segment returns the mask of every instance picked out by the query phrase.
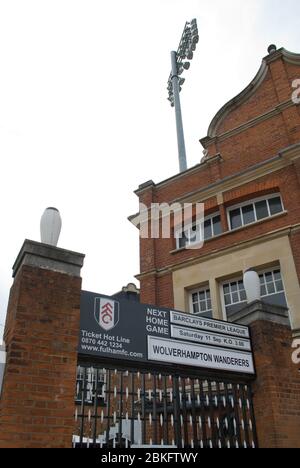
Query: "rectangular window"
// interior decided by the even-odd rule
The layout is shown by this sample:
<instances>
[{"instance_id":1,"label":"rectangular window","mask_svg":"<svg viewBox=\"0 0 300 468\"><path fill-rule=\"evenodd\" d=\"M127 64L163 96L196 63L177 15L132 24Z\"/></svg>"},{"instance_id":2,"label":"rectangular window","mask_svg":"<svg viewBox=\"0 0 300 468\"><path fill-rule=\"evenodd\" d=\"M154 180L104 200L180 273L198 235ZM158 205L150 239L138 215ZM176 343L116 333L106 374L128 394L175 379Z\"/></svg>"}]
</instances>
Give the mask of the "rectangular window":
<instances>
[{"instance_id":1,"label":"rectangular window","mask_svg":"<svg viewBox=\"0 0 300 468\"><path fill-rule=\"evenodd\" d=\"M272 195L267 198L251 202L244 203L241 206L232 208L228 210L230 225L230 229L233 230L253 223L258 221L275 215L279 213L283 212L283 207L281 197L278 195Z\"/></svg>"},{"instance_id":2,"label":"rectangular window","mask_svg":"<svg viewBox=\"0 0 300 468\"><path fill-rule=\"evenodd\" d=\"M198 290L191 292L190 295L190 312L195 315L200 315L204 317L212 317L212 309L210 291L208 288L203 288Z\"/></svg>"},{"instance_id":3,"label":"rectangular window","mask_svg":"<svg viewBox=\"0 0 300 468\"><path fill-rule=\"evenodd\" d=\"M287 305L283 283L280 270L278 267L277 269L265 271L259 274L261 289L261 294L262 300L275 305L280 305L286 307ZM236 312L246 305L247 301L246 292L244 286L243 279L242 278L232 281L223 283L222 288L222 292L225 309L227 317Z\"/></svg>"},{"instance_id":4,"label":"rectangular window","mask_svg":"<svg viewBox=\"0 0 300 468\"><path fill-rule=\"evenodd\" d=\"M188 226L185 231L181 230L176 233L176 245L177 249L191 246L198 243L202 240L202 235L204 235L204 240L210 239L222 233L221 218L219 214L216 214L209 217L205 218L202 228L202 230L200 225L195 224Z\"/></svg>"}]
</instances>

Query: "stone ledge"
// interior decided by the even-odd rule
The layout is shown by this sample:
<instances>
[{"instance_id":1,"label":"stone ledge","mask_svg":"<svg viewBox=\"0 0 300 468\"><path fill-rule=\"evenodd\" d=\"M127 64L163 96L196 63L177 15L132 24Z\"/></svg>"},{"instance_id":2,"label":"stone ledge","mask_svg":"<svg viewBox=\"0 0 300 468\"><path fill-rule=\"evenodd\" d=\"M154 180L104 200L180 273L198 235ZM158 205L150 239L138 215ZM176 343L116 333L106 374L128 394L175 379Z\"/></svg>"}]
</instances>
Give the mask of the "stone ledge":
<instances>
[{"instance_id":1,"label":"stone ledge","mask_svg":"<svg viewBox=\"0 0 300 468\"><path fill-rule=\"evenodd\" d=\"M26 239L13 266L13 277L15 277L21 266L25 265L59 272L75 276L80 277L80 272L83 265L85 255L83 254L67 250L46 244Z\"/></svg>"},{"instance_id":2,"label":"stone ledge","mask_svg":"<svg viewBox=\"0 0 300 468\"><path fill-rule=\"evenodd\" d=\"M284 307L273 305L268 304L262 301L254 301L239 311L231 315L228 319L231 322L233 322L248 326L257 321L266 321L276 323L291 328L290 320L289 318L288 309Z\"/></svg>"}]
</instances>

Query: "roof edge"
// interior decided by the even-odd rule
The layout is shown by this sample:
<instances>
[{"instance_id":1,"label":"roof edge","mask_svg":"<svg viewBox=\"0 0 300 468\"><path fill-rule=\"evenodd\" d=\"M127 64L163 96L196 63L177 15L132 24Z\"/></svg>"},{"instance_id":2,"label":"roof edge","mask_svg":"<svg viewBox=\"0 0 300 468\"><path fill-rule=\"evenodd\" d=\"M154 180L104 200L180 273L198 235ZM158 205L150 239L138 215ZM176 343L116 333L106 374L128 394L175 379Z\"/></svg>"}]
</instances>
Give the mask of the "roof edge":
<instances>
[{"instance_id":1,"label":"roof edge","mask_svg":"<svg viewBox=\"0 0 300 468\"><path fill-rule=\"evenodd\" d=\"M256 75L247 87L236 96L226 103L217 113L212 120L208 128L207 137L202 138L200 141L204 143L207 138L213 138L217 136L218 127L227 115L233 110L245 102L250 97L251 97L262 83L267 75L269 63L281 57L286 61L290 63L300 65L300 54L291 52L283 48L281 48L263 58L262 63Z\"/></svg>"}]
</instances>

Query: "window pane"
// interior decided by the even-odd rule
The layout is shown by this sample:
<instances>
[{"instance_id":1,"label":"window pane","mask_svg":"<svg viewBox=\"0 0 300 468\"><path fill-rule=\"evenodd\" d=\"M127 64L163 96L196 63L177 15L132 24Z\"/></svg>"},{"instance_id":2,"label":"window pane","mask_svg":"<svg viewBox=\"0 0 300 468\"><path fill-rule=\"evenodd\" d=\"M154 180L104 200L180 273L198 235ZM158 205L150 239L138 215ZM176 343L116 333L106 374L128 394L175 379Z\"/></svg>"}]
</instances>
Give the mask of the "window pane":
<instances>
[{"instance_id":1,"label":"window pane","mask_svg":"<svg viewBox=\"0 0 300 468\"><path fill-rule=\"evenodd\" d=\"M260 283L260 284L264 284L265 282L264 275L259 275Z\"/></svg>"},{"instance_id":2,"label":"window pane","mask_svg":"<svg viewBox=\"0 0 300 468\"><path fill-rule=\"evenodd\" d=\"M199 307L198 303L194 304L193 305L193 312L196 313L194 314L199 313Z\"/></svg>"},{"instance_id":3,"label":"window pane","mask_svg":"<svg viewBox=\"0 0 300 468\"><path fill-rule=\"evenodd\" d=\"M238 283L234 282L230 284L231 291L233 292L237 291L237 284Z\"/></svg>"},{"instance_id":4,"label":"window pane","mask_svg":"<svg viewBox=\"0 0 300 468\"><path fill-rule=\"evenodd\" d=\"M210 290L207 290L206 293L207 299L210 299Z\"/></svg>"},{"instance_id":5,"label":"window pane","mask_svg":"<svg viewBox=\"0 0 300 468\"><path fill-rule=\"evenodd\" d=\"M244 290L244 285L242 280L241 279L238 283L238 286L239 290Z\"/></svg>"},{"instance_id":6,"label":"window pane","mask_svg":"<svg viewBox=\"0 0 300 468\"><path fill-rule=\"evenodd\" d=\"M200 291L199 293L199 297L201 301L205 300L205 292L204 291Z\"/></svg>"},{"instance_id":7,"label":"window pane","mask_svg":"<svg viewBox=\"0 0 300 468\"><path fill-rule=\"evenodd\" d=\"M283 211L282 205L280 197L276 197L268 200L271 214L272 215L279 213Z\"/></svg>"},{"instance_id":8,"label":"window pane","mask_svg":"<svg viewBox=\"0 0 300 468\"><path fill-rule=\"evenodd\" d=\"M231 303L231 296L229 295L224 295L225 305L230 305Z\"/></svg>"},{"instance_id":9,"label":"window pane","mask_svg":"<svg viewBox=\"0 0 300 468\"><path fill-rule=\"evenodd\" d=\"M274 279L277 280L281 280L281 274L280 270L276 270L272 273L274 274Z\"/></svg>"},{"instance_id":10,"label":"window pane","mask_svg":"<svg viewBox=\"0 0 300 468\"><path fill-rule=\"evenodd\" d=\"M240 208L233 210L230 213L231 229L235 229L238 228L242 226L242 222Z\"/></svg>"},{"instance_id":11,"label":"window pane","mask_svg":"<svg viewBox=\"0 0 300 468\"><path fill-rule=\"evenodd\" d=\"M214 236L220 235L222 232L221 220L220 216L217 216L213 218L213 232Z\"/></svg>"},{"instance_id":12,"label":"window pane","mask_svg":"<svg viewBox=\"0 0 300 468\"><path fill-rule=\"evenodd\" d=\"M193 295L192 293L192 299L193 303L199 302L198 301L198 293L194 293Z\"/></svg>"},{"instance_id":13,"label":"window pane","mask_svg":"<svg viewBox=\"0 0 300 468\"><path fill-rule=\"evenodd\" d=\"M243 301L247 300L246 294L245 290L241 291L240 292L240 297L241 301Z\"/></svg>"},{"instance_id":14,"label":"window pane","mask_svg":"<svg viewBox=\"0 0 300 468\"><path fill-rule=\"evenodd\" d=\"M189 231L189 243L195 243L200 241L200 230L199 225L194 225Z\"/></svg>"},{"instance_id":15,"label":"window pane","mask_svg":"<svg viewBox=\"0 0 300 468\"><path fill-rule=\"evenodd\" d=\"M207 310L206 301L201 301L200 304L200 308L201 312L205 312Z\"/></svg>"},{"instance_id":16,"label":"window pane","mask_svg":"<svg viewBox=\"0 0 300 468\"><path fill-rule=\"evenodd\" d=\"M229 294L230 293L230 289L229 284L224 284L226 285L223 285L224 294Z\"/></svg>"},{"instance_id":17,"label":"window pane","mask_svg":"<svg viewBox=\"0 0 300 468\"><path fill-rule=\"evenodd\" d=\"M183 235L183 237L179 238L179 248L184 248L186 244L186 239Z\"/></svg>"},{"instance_id":18,"label":"window pane","mask_svg":"<svg viewBox=\"0 0 300 468\"><path fill-rule=\"evenodd\" d=\"M209 299L207 302L207 310L211 310L211 302Z\"/></svg>"},{"instance_id":19,"label":"window pane","mask_svg":"<svg viewBox=\"0 0 300 468\"><path fill-rule=\"evenodd\" d=\"M255 222L255 219L254 208L252 204L250 205L248 205L242 208L243 217L244 225L249 224Z\"/></svg>"},{"instance_id":20,"label":"window pane","mask_svg":"<svg viewBox=\"0 0 300 468\"><path fill-rule=\"evenodd\" d=\"M267 272L269 273L265 273L265 279L267 283L273 282L273 276L271 272Z\"/></svg>"},{"instance_id":21,"label":"window pane","mask_svg":"<svg viewBox=\"0 0 300 468\"><path fill-rule=\"evenodd\" d=\"M282 281L280 280L275 282L276 286L276 291L279 292L283 291L284 290Z\"/></svg>"},{"instance_id":22,"label":"window pane","mask_svg":"<svg viewBox=\"0 0 300 468\"><path fill-rule=\"evenodd\" d=\"M204 221L204 239L210 239L212 236L212 223L211 219Z\"/></svg>"},{"instance_id":23,"label":"window pane","mask_svg":"<svg viewBox=\"0 0 300 468\"><path fill-rule=\"evenodd\" d=\"M264 296L267 294L266 287L267 286L263 285L261 287L261 295Z\"/></svg>"},{"instance_id":24,"label":"window pane","mask_svg":"<svg viewBox=\"0 0 300 468\"><path fill-rule=\"evenodd\" d=\"M263 219L269 216L267 204L268 203L264 200L256 203L255 204L257 218L257 220Z\"/></svg>"},{"instance_id":25,"label":"window pane","mask_svg":"<svg viewBox=\"0 0 300 468\"><path fill-rule=\"evenodd\" d=\"M233 303L237 303L240 302L238 293L233 293L232 295L232 299Z\"/></svg>"},{"instance_id":26,"label":"window pane","mask_svg":"<svg viewBox=\"0 0 300 468\"><path fill-rule=\"evenodd\" d=\"M274 294L275 292L275 287L273 283L269 283L268 285L267 283L267 288L268 294Z\"/></svg>"}]
</instances>

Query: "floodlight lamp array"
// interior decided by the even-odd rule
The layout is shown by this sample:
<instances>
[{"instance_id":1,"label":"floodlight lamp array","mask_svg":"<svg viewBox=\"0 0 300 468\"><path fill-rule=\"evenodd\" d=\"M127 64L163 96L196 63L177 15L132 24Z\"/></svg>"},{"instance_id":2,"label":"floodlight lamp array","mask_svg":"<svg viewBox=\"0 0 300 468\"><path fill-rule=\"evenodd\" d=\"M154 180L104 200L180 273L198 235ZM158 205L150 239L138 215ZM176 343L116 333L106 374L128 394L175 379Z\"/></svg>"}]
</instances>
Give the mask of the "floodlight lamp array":
<instances>
[{"instance_id":1,"label":"floodlight lamp array","mask_svg":"<svg viewBox=\"0 0 300 468\"><path fill-rule=\"evenodd\" d=\"M193 58L193 55L196 49L196 46L199 41L199 35L196 18L191 20L192 21L186 23L184 29L179 45L176 55L177 74L178 76L180 86L179 91L181 91L181 87L186 79L181 78L182 73L190 68L190 62ZM168 84L167 88L168 92L168 99L172 107L174 107L174 100L172 80L172 73L171 73L168 80Z\"/></svg>"}]
</instances>

